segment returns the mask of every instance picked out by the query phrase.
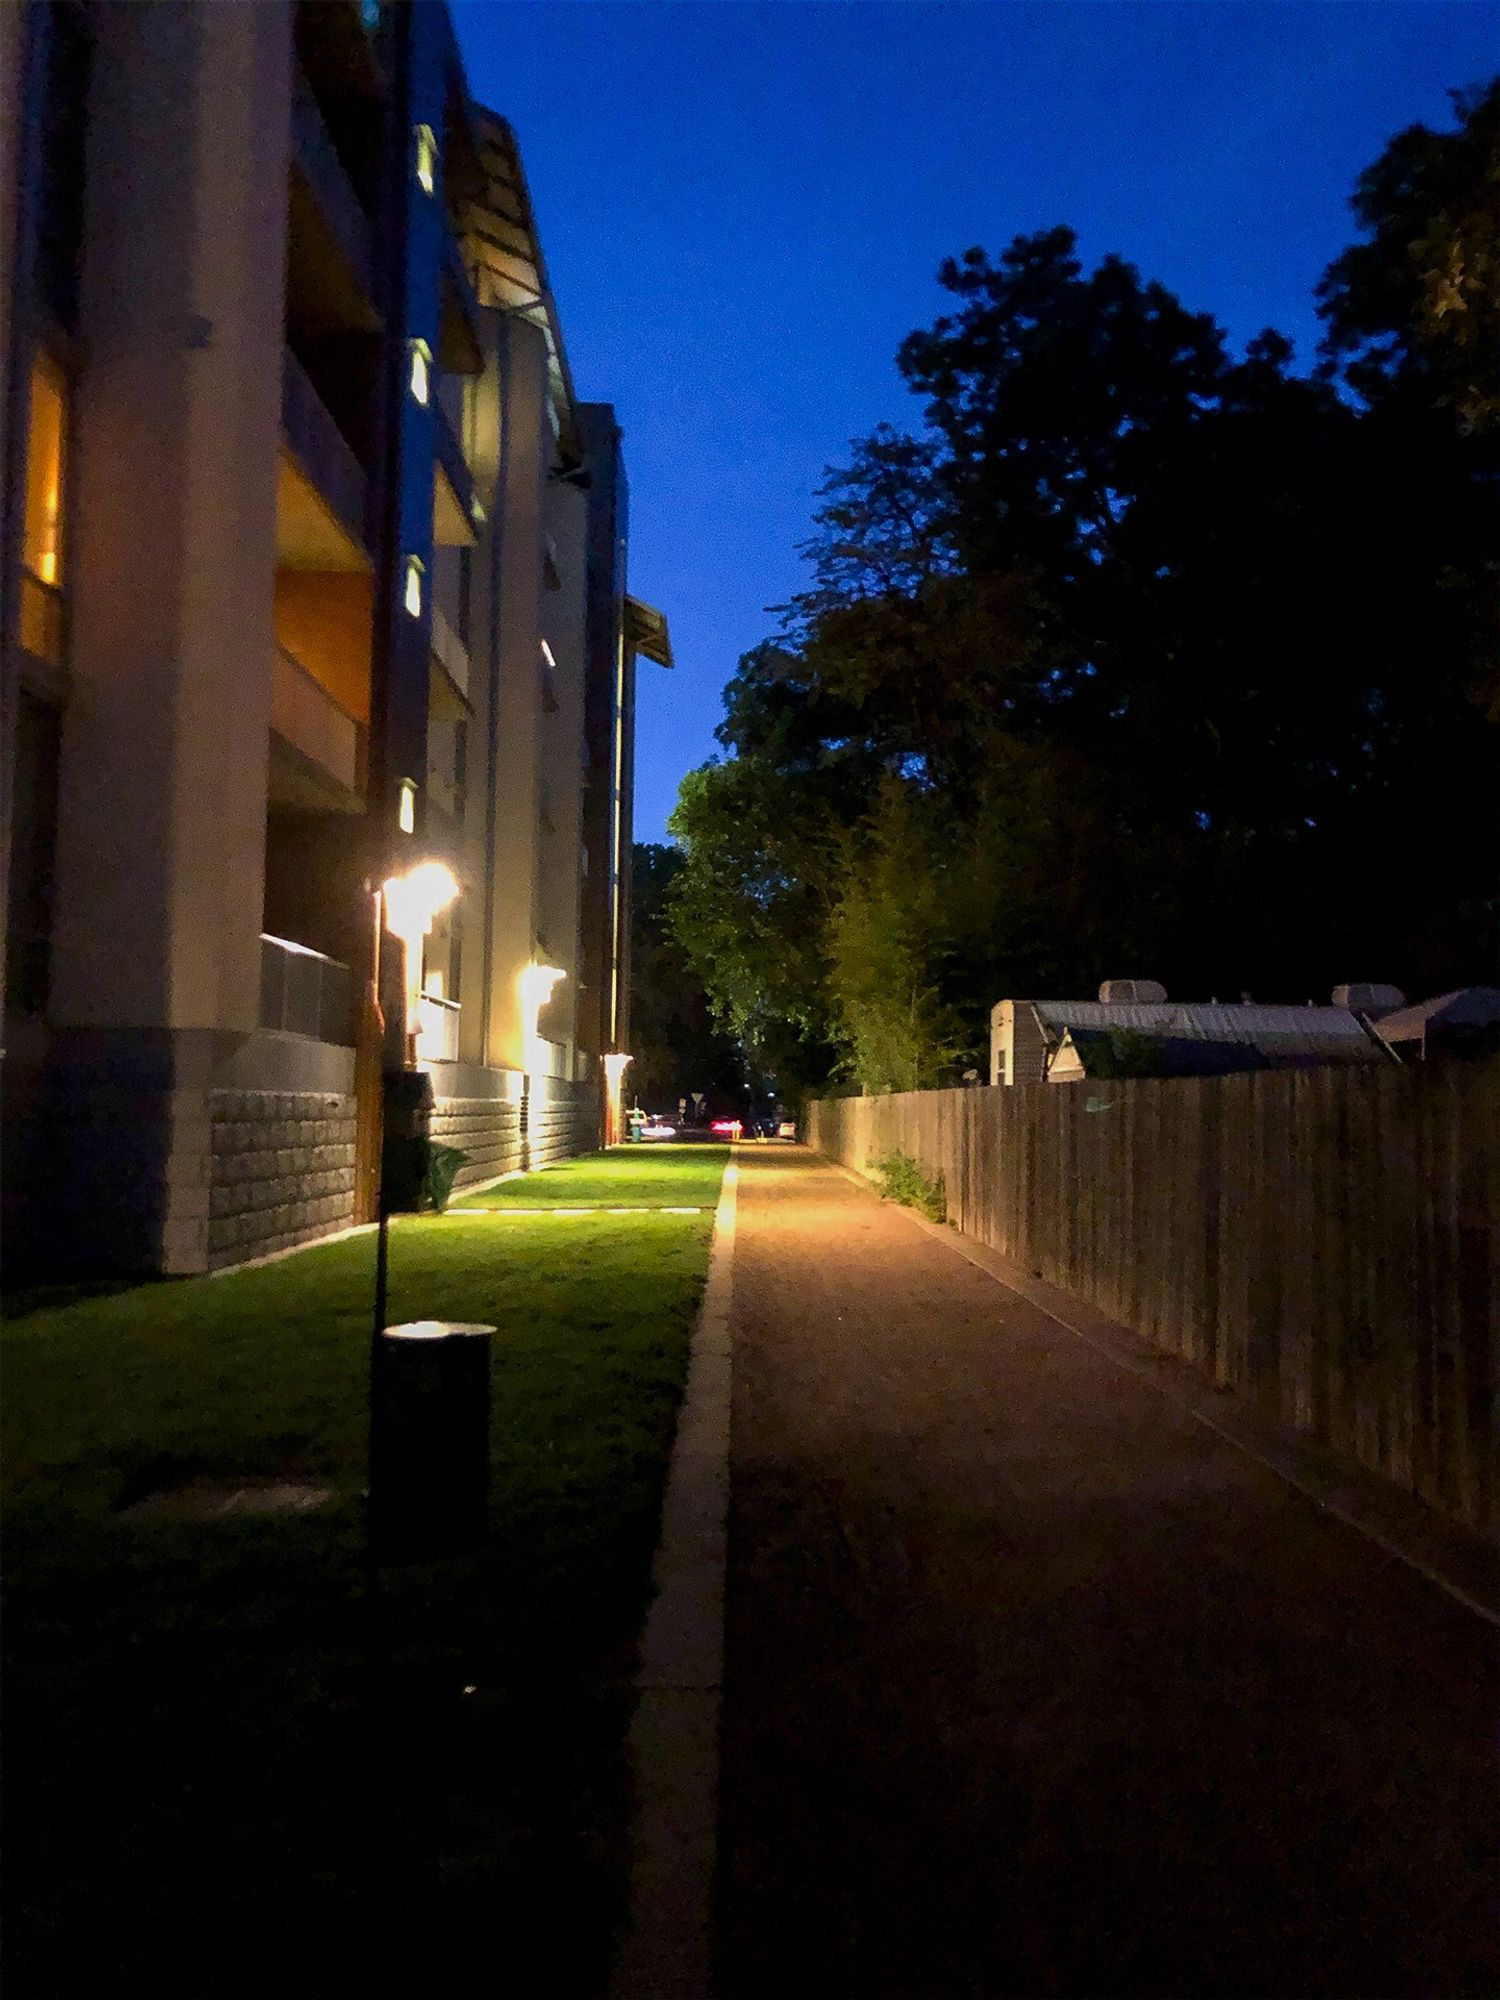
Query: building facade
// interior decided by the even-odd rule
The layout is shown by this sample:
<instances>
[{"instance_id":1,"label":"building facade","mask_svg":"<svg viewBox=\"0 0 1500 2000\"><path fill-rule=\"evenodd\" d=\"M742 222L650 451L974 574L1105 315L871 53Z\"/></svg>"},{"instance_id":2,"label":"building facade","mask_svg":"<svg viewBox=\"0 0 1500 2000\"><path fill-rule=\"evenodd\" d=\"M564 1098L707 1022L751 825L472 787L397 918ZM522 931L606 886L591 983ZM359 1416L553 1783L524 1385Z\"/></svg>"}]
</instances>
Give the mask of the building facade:
<instances>
[{"instance_id":1,"label":"building facade","mask_svg":"<svg viewBox=\"0 0 1500 2000\"><path fill-rule=\"evenodd\" d=\"M603 1107L602 1060L627 1025L629 775L636 646L669 663L664 622L626 596L623 476L612 410L577 403L515 140L504 119L475 105L441 0L156 0L32 0L3 8L4 588L4 1180L8 1255L54 1265L182 1272L219 1267L370 1219L380 1170L382 1070L415 1062L433 1078L433 1135L463 1148L471 1181L596 1144ZM437 864L459 891L445 907L412 908L410 888Z\"/></svg>"}]
</instances>

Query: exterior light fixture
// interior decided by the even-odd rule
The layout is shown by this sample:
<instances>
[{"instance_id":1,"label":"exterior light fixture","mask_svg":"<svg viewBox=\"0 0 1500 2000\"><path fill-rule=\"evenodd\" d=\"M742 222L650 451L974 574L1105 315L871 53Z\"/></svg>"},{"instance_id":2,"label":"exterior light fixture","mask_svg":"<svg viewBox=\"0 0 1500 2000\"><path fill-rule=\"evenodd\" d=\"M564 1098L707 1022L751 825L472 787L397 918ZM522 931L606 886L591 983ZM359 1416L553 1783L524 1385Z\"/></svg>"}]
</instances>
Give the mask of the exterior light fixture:
<instances>
[{"instance_id":1,"label":"exterior light fixture","mask_svg":"<svg viewBox=\"0 0 1500 2000\"><path fill-rule=\"evenodd\" d=\"M528 1076L544 1073L548 1045L539 1033L539 1014L550 999L554 989L567 976L563 968L532 962L521 971L519 982L522 1006L525 1053L525 1069Z\"/></svg>"},{"instance_id":2,"label":"exterior light fixture","mask_svg":"<svg viewBox=\"0 0 1500 2000\"><path fill-rule=\"evenodd\" d=\"M412 555L407 557L403 602L407 613L415 619L422 615L423 595L422 582L424 567L419 557Z\"/></svg>"},{"instance_id":3,"label":"exterior light fixture","mask_svg":"<svg viewBox=\"0 0 1500 2000\"><path fill-rule=\"evenodd\" d=\"M607 1102L605 1142L607 1146L620 1144L622 1132L622 1094L625 1068L634 1060L631 1055L620 1052L604 1054L603 1061L606 1077Z\"/></svg>"},{"instance_id":4,"label":"exterior light fixture","mask_svg":"<svg viewBox=\"0 0 1500 2000\"><path fill-rule=\"evenodd\" d=\"M437 145L432 128L425 124L418 124L415 128L415 171L417 180L424 193L430 196L435 194L437 158Z\"/></svg>"},{"instance_id":5,"label":"exterior light fixture","mask_svg":"<svg viewBox=\"0 0 1500 2000\"><path fill-rule=\"evenodd\" d=\"M436 916L457 898L460 885L448 864L435 859L421 862L401 875L386 880L382 886L384 928L402 942L408 1052L414 1049L422 970L423 945Z\"/></svg>"},{"instance_id":6,"label":"exterior light fixture","mask_svg":"<svg viewBox=\"0 0 1500 2000\"><path fill-rule=\"evenodd\" d=\"M543 661L549 671L555 671L557 663L555 656L547 640L543 638L540 643L540 648Z\"/></svg>"},{"instance_id":7,"label":"exterior light fixture","mask_svg":"<svg viewBox=\"0 0 1500 2000\"><path fill-rule=\"evenodd\" d=\"M486 519L486 511L481 502L476 498L472 505L472 518L476 526L483 525Z\"/></svg>"},{"instance_id":8,"label":"exterior light fixture","mask_svg":"<svg viewBox=\"0 0 1500 2000\"><path fill-rule=\"evenodd\" d=\"M410 340L410 363L409 386L412 397L419 405L426 406L430 401L432 353L428 344L420 338Z\"/></svg>"},{"instance_id":9,"label":"exterior light fixture","mask_svg":"<svg viewBox=\"0 0 1500 2000\"><path fill-rule=\"evenodd\" d=\"M415 812L417 788L416 782L408 778L402 778L399 786L397 819L399 830L404 833L412 835L415 831Z\"/></svg>"}]
</instances>

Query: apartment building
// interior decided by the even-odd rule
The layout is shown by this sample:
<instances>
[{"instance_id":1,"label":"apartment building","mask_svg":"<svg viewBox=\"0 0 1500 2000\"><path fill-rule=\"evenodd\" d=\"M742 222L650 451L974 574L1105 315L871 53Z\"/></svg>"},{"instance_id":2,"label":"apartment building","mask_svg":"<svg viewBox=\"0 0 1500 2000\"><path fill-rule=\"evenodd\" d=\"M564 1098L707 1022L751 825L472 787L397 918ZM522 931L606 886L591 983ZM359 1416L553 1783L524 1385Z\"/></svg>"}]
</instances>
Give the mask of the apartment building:
<instances>
[{"instance_id":1,"label":"apartment building","mask_svg":"<svg viewBox=\"0 0 1500 2000\"><path fill-rule=\"evenodd\" d=\"M312 1239L373 1215L390 1073L420 1067L431 1077L433 1135L464 1148L468 1181L593 1146L604 1114L604 1061L628 1031L630 776L637 654L671 665L666 621L627 594L625 484L614 411L577 400L513 132L473 101L442 0L154 0L32 0L3 8L4 584L4 1186L8 1257L87 1268L202 1271Z\"/></svg>"}]
</instances>

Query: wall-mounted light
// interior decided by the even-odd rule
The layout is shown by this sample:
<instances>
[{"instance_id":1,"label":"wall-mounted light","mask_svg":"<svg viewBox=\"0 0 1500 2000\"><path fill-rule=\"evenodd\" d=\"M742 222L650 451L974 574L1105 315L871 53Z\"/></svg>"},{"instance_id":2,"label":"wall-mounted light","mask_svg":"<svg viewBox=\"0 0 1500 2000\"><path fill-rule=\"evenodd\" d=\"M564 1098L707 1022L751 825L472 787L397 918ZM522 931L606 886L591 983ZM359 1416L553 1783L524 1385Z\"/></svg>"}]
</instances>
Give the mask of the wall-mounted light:
<instances>
[{"instance_id":1,"label":"wall-mounted light","mask_svg":"<svg viewBox=\"0 0 1500 2000\"><path fill-rule=\"evenodd\" d=\"M384 928L402 942L409 1064L415 1060L415 1024L418 1017L424 941L436 916L453 902L459 893L459 884L451 869L439 860L421 862L402 875L388 879L382 885Z\"/></svg>"},{"instance_id":2,"label":"wall-mounted light","mask_svg":"<svg viewBox=\"0 0 1500 2000\"><path fill-rule=\"evenodd\" d=\"M412 555L407 557L403 603L407 613L414 618L421 617L423 605L423 583L424 565L418 557Z\"/></svg>"},{"instance_id":3,"label":"wall-mounted light","mask_svg":"<svg viewBox=\"0 0 1500 2000\"><path fill-rule=\"evenodd\" d=\"M411 834L415 832L415 813L417 789L416 781L404 777L400 780L398 796L398 828L404 833Z\"/></svg>"},{"instance_id":4,"label":"wall-mounted light","mask_svg":"<svg viewBox=\"0 0 1500 2000\"><path fill-rule=\"evenodd\" d=\"M605 1145L614 1145L620 1143L622 1128L622 1100L624 1071L634 1058L628 1053L615 1052L604 1054L603 1061L606 1076L607 1114Z\"/></svg>"},{"instance_id":5,"label":"wall-mounted light","mask_svg":"<svg viewBox=\"0 0 1500 2000\"><path fill-rule=\"evenodd\" d=\"M425 124L418 124L415 128L415 171L418 184L426 194L433 195L435 191L437 162L437 144L432 128Z\"/></svg>"},{"instance_id":6,"label":"wall-mounted light","mask_svg":"<svg viewBox=\"0 0 1500 2000\"><path fill-rule=\"evenodd\" d=\"M524 1040L524 1066L528 1076L544 1073L548 1054L548 1045L539 1033L539 1014L550 999L556 985L568 976L563 969L554 966L532 963L523 968L519 978Z\"/></svg>"},{"instance_id":7,"label":"wall-mounted light","mask_svg":"<svg viewBox=\"0 0 1500 2000\"><path fill-rule=\"evenodd\" d=\"M548 642L543 638L540 643L540 648L543 661L549 672L555 672L557 663L555 656Z\"/></svg>"},{"instance_id":8,"label":"wall-mounted light","mask_svg":"<svg viewBox=\"0 0 1500 2000\"><path fill-rule=\"evenodd\" d=\"M409 386L412 397L418 404L426 406L430 401L432 352L427 343L418 337L409 342L410 355Z\"/></svg>"}]
</instances>

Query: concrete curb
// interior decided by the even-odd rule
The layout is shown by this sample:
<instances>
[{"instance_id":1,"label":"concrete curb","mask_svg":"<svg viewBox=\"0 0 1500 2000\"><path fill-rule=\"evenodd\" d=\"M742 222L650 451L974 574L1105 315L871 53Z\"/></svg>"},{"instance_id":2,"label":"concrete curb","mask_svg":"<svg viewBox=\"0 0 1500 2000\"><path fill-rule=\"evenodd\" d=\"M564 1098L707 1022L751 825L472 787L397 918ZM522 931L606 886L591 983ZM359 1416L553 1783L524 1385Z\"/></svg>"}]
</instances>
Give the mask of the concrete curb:
<instances>
[{"instance_id":1,"label":"concrete curb","mask_svg":"<svg viewBox=\"0 0 1500 2000\"><path fill-rule=\"evenodd\" d=\"M672 1455L653 1576L654 1595L641 1642L637 1705L628 1745L635 1801L628 1931L620 1946L610 1986L611 2000L705 2000L711 1990L722 1679L732 1373L731 1310L738 1171L732 1148L718 1203L707 1284L692 1342L688 1377Z\"/></svg>"},{"instance_id":2,"label":"concrete curb","mask_svg":"<svg viewBox=\"0 0 1500 2000\"><path fill-rule=\"evenodd\" d=\"M1116 1366L1139 1378L1237 1450L1257 1461L1320 1508L1426 1579L1475 1616L1500 1629L1500 1555L1399 1488L1300 1435L1265 1420L1231 1392L1217 1390L1193 1366L1051 1284L1033 1278L1000 1254L948 1225L934 1224L908 1208L902 1211L912 1223ZM828 1166L878 1198L879 1192L863 1174L823 1155Z\"/></svg>"}]
</instances>

